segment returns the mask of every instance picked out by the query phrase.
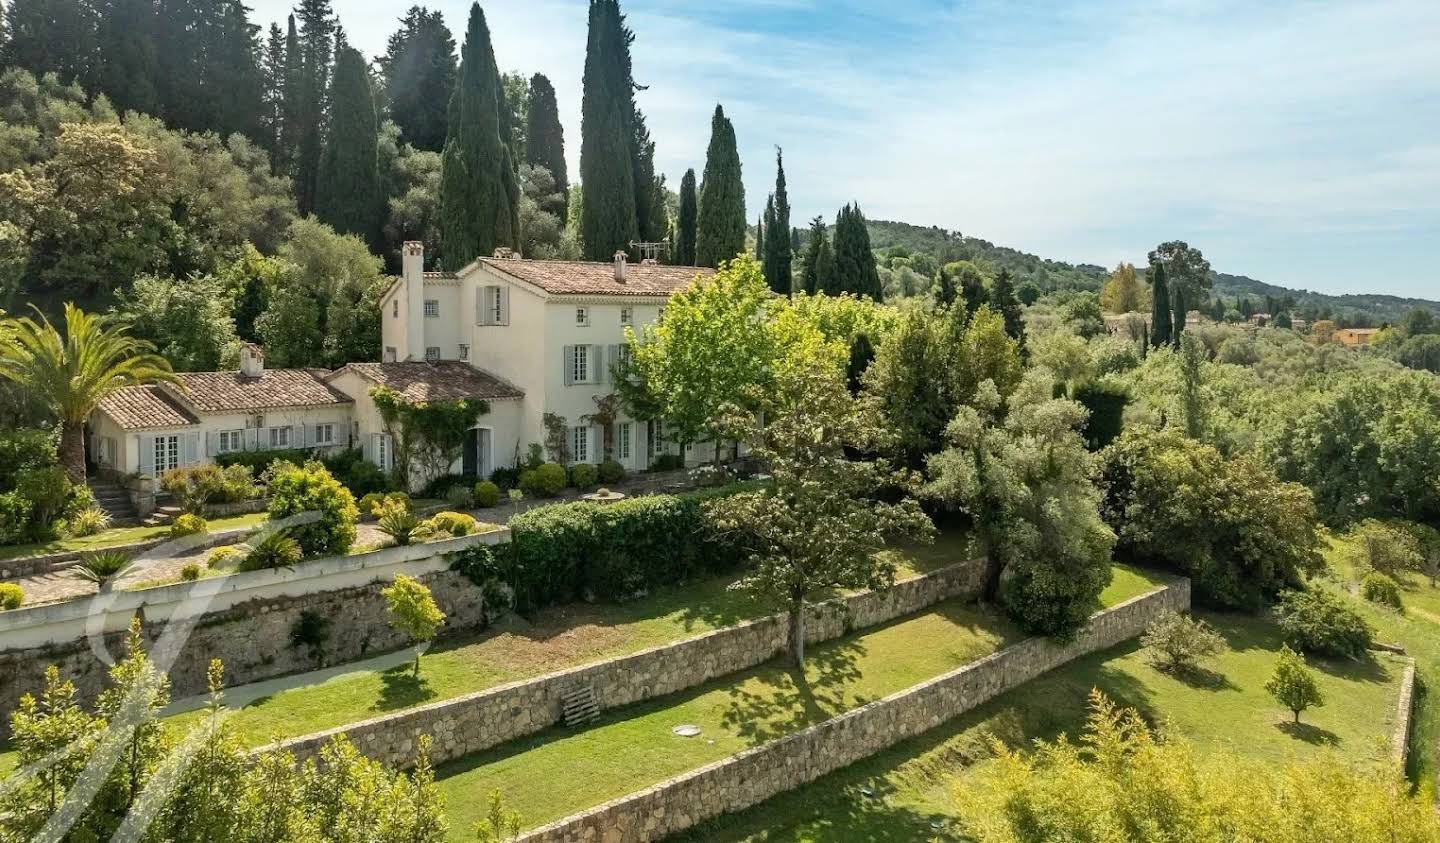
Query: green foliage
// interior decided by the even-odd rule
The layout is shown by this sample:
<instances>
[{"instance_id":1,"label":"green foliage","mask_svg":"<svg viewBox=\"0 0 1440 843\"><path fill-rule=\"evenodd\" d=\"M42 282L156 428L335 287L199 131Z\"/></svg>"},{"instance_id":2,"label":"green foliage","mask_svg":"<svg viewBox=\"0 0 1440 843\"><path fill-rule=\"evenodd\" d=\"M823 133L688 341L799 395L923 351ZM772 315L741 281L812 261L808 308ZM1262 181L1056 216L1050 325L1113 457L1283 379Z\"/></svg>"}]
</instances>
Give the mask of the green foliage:
<instances>
[{"instance_id":1,"label":"green foliage","mask_svg":"<svg viewBox=\"0 0 1440 843\"><path fill-rule=\"evenodd\" d=\"M1363 576L1360 583L1361 594L1366 600L1399 610L1403 606L1400 587L1393 578L1377 571L1370 571Z\"/></svg>"},{"instance_id":2,"label":"green foliage","mask_svg":"<svg viewBox=\"0 0 1440 843\"><path fill-rule=\"evenodd\" d=\"M745 250L746 230L744 187L734 128L718 103L712 118L711 133L699 196L697 225L696 264L700 266L719 267L724 263L732 261Z\"/></svg>"},{"instance_id":3,"label":"green foliage","mask_svg":"<svg viewBox=\"0 0 1440 843\"><path fill-rule=\"evenodd\" d=\"M611 485L622 482L626 476L626 471L624 466L616 460L608 459L598 465L597 478L600 483Z\"/></svg>"},{"instance_id":4,"label":"green foliage","mask_svg":"<svg viewBox=\"0 0 1440 843\"><path fill-rule=\"evenodd\" d=\"M445 502L456 509L469 509L474 508L474 490L464 482L451 485L445 493Z\"/></svg>"},{"instance_id":5,"label":"green foliage","mask_svg":"<svg viewBox=\"0 0 1440 843\"><path fill-rule=\"evenodd\" d=\"M1135 430L1124 433L1103 454L1101 485L1105 493L1102 513L1119 538L1118 552L1122 559L1166 568L1192 578L1198 602L1225 607L1255 609L1276 598L1282 590L1300 586L1303 574L1318 570L1320 563L1316 515L1309 491L1297 484L1280 482L1266 466L1247 456L1227 460L1213 447L1188 439L1176 431Z\"/></svg>"},{"instance_id":6,"label":"green foliage","mask_svg":"<svg viewBox=\"0 0 1440 843\"><path fill-rule=\"evenodd\" d=\"M1150 296L1152 304L1150 341L1153 347L1162 347L1170 344L1173 336L1173 326L1170 305L1171 296L1163 265L1157 264L1151 267L1149 274L1152 287Z\"/></svg>"},{"instance_id":7,"label":"green foliage","mask_svg":"<svg viewBox=\"0 0 1440 843\"><path fill-rule=\"evenodd\" d=\"M1360 572L1372 571L1394 578L1408 572L1419 572L1428 566L1421 542L1415 533L1401 524L1388 523L1374 519L1367 519L1356 524L1343 535L1342 555Z\"/></svg>"},{"instance_id":8,"label":"green foliage","mask_svg":"<svg viewBox=\"0 0 1440 843\"><path fill-rule=\"evenodd\" d=\"M697 266L696 250L698 231L698 200L695 173L693 169L687 169L682 179L679 194L679 203L675 234L674 263L681 266Z\"/></svg>"},{"instance_id":9,"label":"green foliage","mask_svg":"<svg viewBox=\"0 0 1440 843\"><path fill-rule=\"evenodd\" d=\"M390 480L380 468L366 458L362 450L357 448L347 450L335 455L322 458L322 462L331 473L356 496L367 496L373 493L382 493L391 490ZM361 506L362 514L369 513L369 507Z\"/></svg>"},{"instance_id":10,"label":"green foliage","mask_svg":"<svg viewBox=\"0 0 1440 843\"><path fill-rule=\"evenodd\" d=\"M982 382L971 405L960 407L945 431L950 447L927 460L931 481L924 489L930 498L971 515L981 533L988 554L986 595L1002 600L1008 610L1025 628L1048 635L1069 636L1087 620L1109 580L1115 535L1099 516L1100 495L1090 480L1095 463L1078 431L1086 411L1075 401L1054 398L1054 383L1047 369L1031 369L1005 406L993 383Z\"/></svg>"},{"instance_id":11,"label":"green foliage","mask_svg":"<svg viewBox=\"0 0 1440 843\"><path fill-rule=\"evenodd\" d=\"M477 531L478 525L475 518L465 513L447 511L438 513L424 523L427 530L435 534L459 537L473 534Z\"/></svg>"},{"instance_id":12,"label":"green foliage","mask_svg":"<svg viewBox=\"0 0 1440 843\"><path fill-rule=\"evenodd\" d=\"M315 214L339 233L355 235L368 244L379 243L382 205L378 151L378 120L368 67L362 55L354 48L344 47L337 52L329 96L328 130L318 175Z\"/></svg>"},{"instance_id":13,"label":"green foliage","mask_svg":"<svg viewBox=\"0 0 1440 843\"><path fill-rule=\"evenodd\" d=\"M261 494L261 488L254 482L252 469L249 465L237 463L222 468L215 464L206 463L174 469L161 477L160 488L178 499L187 512L201 514L208 504L228 504L257 499Z\"/></svg>"},{"instance_id":14,"label":"green foliage","mask_svg":"<svg viewBox=\"0 0 1440 843\"><path fill-rule=\"evenodd\" d=\"M501 793L497 790L491 792L488 798L488 809L485 817L476 824L475 835L475 843L508 843L518 838L522 827L522 821L518 812L506 809Z\"/></svg>"},{"instance_id":15,"label":"green foliage","mask_svg":"<svg viewBox=\"0 0 1440 843\"><path fill-rule=\"evenodd\" d=\"M233 466L242 466L249 469L253 476L263 476L273 464L283 462L295 464L301 464L311 459L311 452L297 449L278 449L235 452L215 455L214 460L215 465L228 469Z\"/></svg>"},{"instance_id":16,"label":"green foliage","mask_svg":"<svg viewBox=\"0 0 1440 843\"><path fill-rule=\"evenodd\" d=\"M429 588L419 581L404 574L398 574L392 584L380 591L387 603L387 616L391 627L404 633L417 643L429 642L435 638L446 619L446 615L435 602ZM418 652L414 664L415 676L419 674L420 656Z\"/></svg>"},{"instance_id":17,"label":"green foliage","mask_svg":"<svg viewBox=\"0 0 1440 843\"><path fill-rule=\"evenodd\" d=\"M202 516L191 513L184 513L175 518L170 529L170 537L177 538L194 535L203 535L208 533L208 524Z\"/></svg>"},{"instance_id":18,"label":"green foliage","mask_svg":"<svg viewBox=\"0 0 1440 843\"><path fill-rule=\"evenodd\" d=\"M1293 713L1295 723L1300 723L1300 714L1308 708L1324 706L1324 699L1313 674L1306 665L1303 657L1285 645L1278 656L1274 673L1264 686L1273 698Z\"/></svg>"},{"instance_id":19,"label":"green foliage","mask_svg":"<svg viewBox=\"0 0 1440 843\"><path fill-rule=\"evenodd\" d=\"M403 141L418 149L439 152L446 138L447 110L456 77L455 43L441 12L413 6L401 20L401 28L390 37L385 55L377 59L382 71L390 118L401 128Z\"/></svg>"},{"instance_id":20,"label":"green foliage","mask_svg":"<svg viewBox=\"0 0 1440 843\"><path fill-rule=\"evenodd\" d=\"M641 238L638 199L642 179L636 168L639 158L637 122L630 50L633 35L625 25L617 0L590 0L587 45L583 79L580 169L585 198L579 210L579 230L586 260L609 261L616 250L627 250L630 242Z\"/></svg>"},{"instance_id":21,"label":"green foliage","mask_svg":"<svg viewBox=\"0 0 1440 843\"><path fill-rule=\"evenodd\" d=\"M684 467L684 459L681 454L659 454L652 462L649 469L654 472L664 472L677 470Z\"/></svg>"},{"instance_id":22,"label":"green foliage","mask_svg":"<svg viewBox=\"0 0 1440 843\"><path fill-rule=\"evenodd\" d=\"M75 566L75 572L83 578L103 588L130 565L132 557L121 551L98 551L87 555Z\"/></svg>"},{"instance_id":23,"label":"green foliage","mask_svg":"<svg viewBox=\"0 0 1440 843\"><path fill-rule=\"evenodd\" d=\"M567 474L564 466L557 463L547 463L536 468L522 471L519 481L519 488L526 496L552 498L558 496L566 486Z\"/></svg>"},{"instance_id":24,"label":"green foliage","mask_svg":"<svg viewBox=\"0 0 1440 843\"><path fill-rule=\"evenodd\" d=\"M194 276L182 279L150 275L137 277L129 291L121 291L117 296L116 310L126 320L132 335L152 343L163 357L178 371L217 371L234 356L239 340L232 312L234 308L231 291L226 288L222 279L213 275Z\"/></svg>"},{"instance_id":25,"label":"green foliage","mask_svg":"<svg viewBox=\"0 0 1440 843\"><path fill-rule=\"evenodd\" d=\"M70 536L79 537L84 537L96 535L108 529L112 519L108 512L98 507L91 506L78 512L66 519L67 532Z\"/></svg>"},{"instance_id":26,"label":"green foliage","mask_svg":"<svg viewBox=\"0 0 1440 843\"><path fill-rule=\"evenodd\" d=\"M230 568L238 568L246 556L246 551L238 547L232 546L221 546L213 550L207 558L206 564L210 569L223 570Z\"/></svg>"},{"instance_id":27,"label":"green foliage","mask_svg":"<svg viewBox=\"0 0 1440 843\"><path fill-rule=\"evenodd\" d=\"M416 515L408 505L399 501L387 499L376 508L375 513L377 530L388 536L399 546L407 546L424 532L422 520Z\"/></svg>"},{"instance_id":28,"label":"green foliage","mask_svg":"<svg viewBox=\"0 0 1440 843\"><path fill-rule=\"evenodd\" d=\"M17 583L0 583L0 610L11 610L19 608L23 604L25 593L23 587Z\"/></svg>"},{"instance_id":29,"label":"green foliage","mask_svg":"<svg viewBox=\"0 0 1440 843\"><path fill-rule=\"evenodd\" d=\"M201 576L201 569L199 565L194 563L189 563L182 567L180 574L181 580L187 582L197 581Z\"/></svg>"},{"instance_id":30,"label":"green foliage","mask_svg":"<svg viewBox=\"0 0 1440 843\"><path fill-rule=\"evenodd\" d=\"M426 480L445 476L451 466L460 455L476 421L489 411L489 403L476 399L424 402L413 402L386 386L371 387L370 394L394 445L394 463L397 482L406 486L418 476Z\"/></svg>"},{"instance_id":31,"label":"green foliage","mask_svg":"<svg viewBox=\"0 0 1440 843\"><path fill-rule=\"evenodd\" d=\"M559 116L554 87L546 75L536 73L529 81L529 96L526 113L524 163L545 169L553 178L556 192L562 197L557 211L561 221L565 220L568 210L568 195L569 189L568 168L564 150L564 133Z\"/></svg>"},{"instance_id":32,"label":"green foliage","mask_svg":"<svg viewBox=\"0 0 1440 843\"><path fill-rule=\"evenodd\" d=\"M764 245L764 251L761 257L764 274L772 289L778 294L789 296L792 292L792 246L789 234L791 230L790 209L783 162L783 153L777 149L776 157L777 171L775 191L767 208L765 230L770 234Z\"/></svg>"},{"instance_id":33,"label":"green foliage","mask_svg":"<svg viewBox=\"0 0 1440 843\"><path fill-rule=\"evenodd\" d=\"M596 465L583 463L570 466L570 485L582 491L589 491L596 487L598 472Z\"/></svg>"},{"instance_id":34,"label":"green foliage","mask_svg":"<svg viewBox=\"0 0 1440 843\"><path fill-rule=\"evenodd\" d=\"M288 528L289 535L298 543L305 557L345 555L357 537L355 525L359 515L353 496L320 463L312 461L300 466L278 463L269 482L269 514L272 521L278 522L291 516L309 512L318 514L319 520L311 523L299 524Z\"/></svg>"},{"instance_id":35,"label":"green foliage","mask_svg":"<svg viewBox=\"0 0 1440 843\"><path fill-rule=\"evenodd\" d=\"M1279 624L1287 643L1304 652L1324 656L1363 657L1373 639L1374 629L1344 599L1322 589L1315 588L1307 591L1294 590L1284 593L1277 609Z\"/></svg>"},{"instance_id":36,"label":"green foliage","mask_svg":"<svg viewBox=\"0 0 1440 843\"><path fill-rule=\"evenodd\" d=\"M308 649L317 663L323 657L324 649L331 635L331 624L329 619L317 611L306 609L301 612L290 632L290 642L293 647Z\"/></svg>"},{"instance_id":37,"label":"green foliage","mask_svg":"<svg viewBox=\"0 0 1440 843\"><path fill-rule=\"evenodd\" d=\"M864 217L858 205L847 205L839 212L835 225L833 243L834 265L833 275L827 278L819 291L834 295L848 293L878 301L882 300L883 295L876 263Z\"/></svg>"},{"instance_id":38,"label":"green foliage","mask_svg":"<svg viewBox=\"0 0 1440 843\"><path fill-rule=\"evenodd\" d=\"M291 567L301 562L305 555L303 548L289 530L284 529L265 532L260 540L250 545L248 550L238 564L238 570L243 572ZM230 558L228 554L221 558L218 553L210 558L211 568L228 563Z\"/></svg>"},{"instance_id":39,"label":"green foliage","mask_svg":"<svg viewBox=\"0 0 1440 843\"><path fill-rule=\"evenodd\" d=\"M1226 650L1225 640L1204 621L1195 619L1187 615L1167 611L1149 626L1141 639L1141 643L1150 653L1150 661L1160 669L1177 674L1195 670L1201 660L1215 657Z\"/></svg>"},{"instance_id":40,"label":"green foliage","mask_svg":"<svg viewBox=\"0 0 1440 843\"><path fill-rule=\"evenodd\" d=\"M1086 409L1088 414L1081 430L1091 450L1100 450L1108 446L1120 436L1124 429L1124 411L1129 402L1129 392L1123 385L1103 381L1086 385L1074 391L1073 398Z\"/></svg>"},{"instance_id":41,"label":"green foliage","mask_svg":"<svg viewBox=\"0 0 1440 843\"><path fill-rule=\"evenodd\" d=\"M494 482L487 480L476 484L474 491L474 496L477 507L484 508L492 508L498 505L500 498L500 487Z\"/></svg>"},{"instance_id":42,"label":"green foliage","mask_svg":"<svg viewBox=\"0 0 1440 843\"><path fill-rule=\"evenodd\" d=\"M827 292L834 289L834 254L829 242L823 218L818 216L811 221L808 244L802 258L800 288L803 292L813 295Z\"/></svg>"}]
</instances>

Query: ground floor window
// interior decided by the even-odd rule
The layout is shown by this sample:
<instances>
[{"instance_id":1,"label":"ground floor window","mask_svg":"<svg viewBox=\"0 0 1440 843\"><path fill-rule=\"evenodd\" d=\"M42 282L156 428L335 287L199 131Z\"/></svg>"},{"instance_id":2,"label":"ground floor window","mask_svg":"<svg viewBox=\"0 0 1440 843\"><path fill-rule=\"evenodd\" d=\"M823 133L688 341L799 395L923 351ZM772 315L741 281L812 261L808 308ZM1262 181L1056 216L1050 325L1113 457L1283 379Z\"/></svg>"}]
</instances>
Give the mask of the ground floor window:
<instances>
[{"instance_id":1,"label":"ground floor window","mask_svg":"<svg viewBox=\"0 0 1440 843\"><path fill-rule=\"evenodd\" d=\"M589 445L589 429L585 427L576 427L571 429L571 448L573 461L580 463L586 463L590 462Z\"/></svg>"},{"instance_id":2,"label":"ground floor window","mask_svg":"<svg viewBox=\"0 0 1440 843\"><path fill-rule=\"evenodd\" d=\"M240 452L243 448L243 431L239 430L234 430L230 431L221 431L218 436L218 451L222 453Z\"/></svg>"},{"instance_id":3,"label":"ground floor window","mask_svg":"<svg viewBox=\"0 0 1440 843\"><path fill-rule=\"evenodd\" d=\"M288 427L277 427L269 429L269 441L271 449L283 449L291 447L291 429Z\"/></svg>"},{"instance_id":4,"label":"ground floor window","mask_svg":"<svg viewBox=\"0 0 1440 843\"><path fill-rule=\"evenodd\" d=\"M335 425L328 423L326 424L319 424L315 426L315 439L313 444L317 446L331 446L335 444Z\"/></svg>"},{"instance_id":5,"label":"ground floor window","mask_svg":"<svg viewBox=\"0 0 1440 843\"><path fill-rule=\"evenodd\" d=\"M179 467L179 436L171 435L169 436L156 436L154 443L154 474L158 477Z\"/></svg>"}]
</instances>

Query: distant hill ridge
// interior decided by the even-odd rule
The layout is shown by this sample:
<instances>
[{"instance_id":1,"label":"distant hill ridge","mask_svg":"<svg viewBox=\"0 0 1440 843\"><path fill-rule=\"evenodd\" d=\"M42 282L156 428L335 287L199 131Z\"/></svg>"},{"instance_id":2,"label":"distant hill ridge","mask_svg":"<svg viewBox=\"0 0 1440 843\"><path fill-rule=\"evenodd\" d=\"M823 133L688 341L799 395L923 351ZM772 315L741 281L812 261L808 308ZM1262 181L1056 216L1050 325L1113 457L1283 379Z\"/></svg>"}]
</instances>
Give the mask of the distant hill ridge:
<instances>
[{"instance_id":1,"label":"distant hill ridge","mask_svg":"<svg viewBox=\"0 0 1440 843\"><path fill-rule=\"evenodd\" d=\"M928 253L942 263L958 260L984 261L995 270L1009 269L1018 284L1031 282L1044 291L1071 289L1099 291L1111 268L1051 260L935 226L928 227L893 221L873 220L868 223L873 249L886 251L898 246L910 251ZM1421 307L1440 313L1440 302L1385 294L1354 294L1334 295L1270 284L1245 276L1215 272L1213 293L1229 300L1241 295L1263 300L1266 296L1295 299L1296 307L1328 308L1338 317L1348 314L1367 313L1382 321L1397 320L1412 308Z\"/></svg>"}]
</instances>

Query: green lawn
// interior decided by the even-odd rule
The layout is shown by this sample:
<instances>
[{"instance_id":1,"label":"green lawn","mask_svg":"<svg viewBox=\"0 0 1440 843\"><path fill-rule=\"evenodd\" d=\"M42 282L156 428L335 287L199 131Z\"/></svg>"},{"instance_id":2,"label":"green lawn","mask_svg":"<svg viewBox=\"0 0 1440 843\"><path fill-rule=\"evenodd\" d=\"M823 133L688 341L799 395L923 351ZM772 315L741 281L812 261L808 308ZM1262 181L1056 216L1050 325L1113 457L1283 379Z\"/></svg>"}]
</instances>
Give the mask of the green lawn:
<instances>
[{"instance_id":1,"label":"green lawn","mask_svg":"<svg viewBox=\"0 0 1440 843\"><path fill-rule=\"evenodd\" d=\"M1332 752L1354 758L1368 758L1387 749L1402 668L1400 661L1383 655L1367 663L1314 661L1328 705L1307 714L1299 731L1285 725L1290 713L1279 709L1263 690L1280 643L1274 625L1256 618L1207 614L1202 616L1223 634L1232 649L1211 663L1206 675L1184 682L1150 667L1137 641L1079 659L929 733L750 810L706 824L684 839L714 841L962 840L948 825L955 799L963 799L966 769L988 757L988 741L993 735L1014 747L1063 733L1076 735L1085 720L1087 695L1093 687L1205 747L1221 747L1265 760Z\"/></svg>"},{"instance_id":2,"label":"green lawn","mask_svg":"<svg viewBox=\"0 0 1440 843\"><path fill-rule=\"evenodd\" d=\"M113 529L92 536L62 539L46 542L0 547L0 559L11 559L35 555L46 555L55 553L96 550L166 537L169 533L169 526L137 527ZM231 528L256 526L269 518L265 512L208 521L211 532Z\"/></svg>"},{"instance_id":3,"label":"green lawn","mask_svg":"<svg viewBox=\"0 0 1440 843\"><path fill-rule=\"evenodd\" d=\"M452 839L469 839L470 830L485 809L485 796L497 788L530 828L554 820L798 730L943 673L992 652L1023 636L1008 622L956 600L882 627L814 647L803 675L778 661L679 693L607 713L598 724L578 732L558 727L441 767L439 775L450 818ZM703 730L699 737L678 737L670 730L681 724L695 724Z\"/></svg>"}]
</instances>

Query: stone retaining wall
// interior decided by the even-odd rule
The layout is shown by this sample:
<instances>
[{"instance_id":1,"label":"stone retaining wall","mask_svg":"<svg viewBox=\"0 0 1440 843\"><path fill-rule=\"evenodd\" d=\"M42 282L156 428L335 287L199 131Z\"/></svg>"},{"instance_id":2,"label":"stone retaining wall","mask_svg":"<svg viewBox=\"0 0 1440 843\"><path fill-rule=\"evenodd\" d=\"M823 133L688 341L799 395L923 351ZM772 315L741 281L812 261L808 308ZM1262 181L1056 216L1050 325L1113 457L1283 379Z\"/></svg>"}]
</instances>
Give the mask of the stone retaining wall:
<instances>
[{"instance_id":1,"label":"stone retaining wall","mask_svg":"<svg viewBox=\"0 0 1440 843\"><path fill-rule=\"evenodd\" d=\"M660 839L722 814L743 810L931 729L995 697L1082 655L1114 646L1141 633L1162 611L1185 611L1190 605L1190 582L1180 581L1096 614L1074 641L1064 645L1038 638L1026 640L939 677L806 729L522 835L521 843L638 843Z\"/></svg>"},{"instance_id":2,"label":"stone retaining wall","mask_svg":"<svg viewBox=\"0 0 1440 843\"><path fill-rule=\"evenodd\" d=\"M715 678L754 667L784 653L788 627L782 614L703 634L683 641L470 694L285 741L278 745L303 758L314 754L333 737L344 732L364 755L397 767L411 764L420 735L434 737L431 756L435 764L465 756L560 723L562 694L577 686L592 685L602 709L616 708L689 688ZM807 641L816 642L837 638L852 630L876 625L926 608L948 598L977 596L983 588L984 560L974 560L904 581L884 591L867 592L813 606L807 621Z\"/></svg>"},{"instance_id":3,"label":"stone retaining wall","mask_svg":"<svg viewBox=\"0 0 1440 843\"><path fill-rule=\"evenodd\" d=\"M1414 699L1414 691L1416 676L1415 660L1407 657L1402 677L1399 697L1397 703L1397 713L1395 727L1392 737L1392 756L1403 768L1408 758Z\"/></svg>"}]
</instances>

